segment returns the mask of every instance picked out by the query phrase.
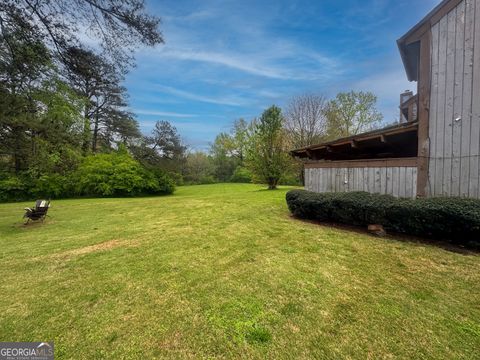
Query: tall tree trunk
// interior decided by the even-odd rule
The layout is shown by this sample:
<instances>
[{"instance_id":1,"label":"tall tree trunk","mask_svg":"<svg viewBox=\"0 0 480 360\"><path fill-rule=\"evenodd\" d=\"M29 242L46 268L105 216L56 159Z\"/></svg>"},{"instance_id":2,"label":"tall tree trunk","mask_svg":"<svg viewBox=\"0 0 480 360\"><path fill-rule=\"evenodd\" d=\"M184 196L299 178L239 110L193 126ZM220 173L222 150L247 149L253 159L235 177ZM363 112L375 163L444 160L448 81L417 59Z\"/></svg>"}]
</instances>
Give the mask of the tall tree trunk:
<instances>
[{"instance_id":1,"label":"tall tree trunk","mask_svg":"<svg viewBox=\"0 0 480 360\"><path fill-rule=\"evenodd\" d=\"M87 153L90 147L91 131L91 123L88 115L89 111L89 106L85 106L84 115L84 119L83 138L82 149L85 154Z\"/></svg>"},{"instance_id":2,"label":"tall tree trunk","mask_svg":"<svg viewBox=\"0 0 480 360\"><path fill-rule=\"evenodd\" d=\"M269 190L273 190L277 189L278 179L274 178L268 178L268 188Z\"/></svg>"},{"instance_id":3,"label":"tall tree trunk","mask_svg":"<svg viewBox=\"0 0 480 360\"><path fill-rule=\"evenodd\" d=\"M21 154L20 156L21 150L21 143L20 145L21 138L20 140L21 134L21 128L17 127L15 127L14 129L13 127L13 132L15 141L14 154L13 153L14 159L14 163L15 173L17 174L20 172L21 168Z\"/></svg>"},{"instance_id":4,"label":"tall tree trunk","mask_svg":"<svg viewBox=\"0 0 480 360\"><path fill-rule=\"evenodd\" d=\"M95 113L94 124L93 136L92 141L92 151L94 154L97 150L97 143L99 126L98 113L98 108Z\"/></svg>"}]
</instances>

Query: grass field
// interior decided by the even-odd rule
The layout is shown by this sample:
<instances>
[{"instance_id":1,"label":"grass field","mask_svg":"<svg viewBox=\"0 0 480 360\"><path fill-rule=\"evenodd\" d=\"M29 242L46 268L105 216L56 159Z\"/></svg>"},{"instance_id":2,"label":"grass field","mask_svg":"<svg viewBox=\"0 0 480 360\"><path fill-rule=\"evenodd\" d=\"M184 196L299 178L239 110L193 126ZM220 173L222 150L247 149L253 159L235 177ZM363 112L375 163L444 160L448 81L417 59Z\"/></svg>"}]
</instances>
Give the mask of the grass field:
<instances>
[{"instance_id":1,"label":"grass field","mask_svg":"<svg viewBox=\"0 0 480 360\"><path fill-rule=\"evenodd\" d=\"M480 256L473 254L460 254L429 245L371 237L364 234L298 221L290 217L285 202L286 188L269 192L256 185L219 185L179 187L174 196L130 199L90 199L53 201L50 216L44 224L22 225L22 208L31 204L0 204L0 341L55 341L56 359L233 358L406 359L480 359Z\"/></svg>"}]
</instances>

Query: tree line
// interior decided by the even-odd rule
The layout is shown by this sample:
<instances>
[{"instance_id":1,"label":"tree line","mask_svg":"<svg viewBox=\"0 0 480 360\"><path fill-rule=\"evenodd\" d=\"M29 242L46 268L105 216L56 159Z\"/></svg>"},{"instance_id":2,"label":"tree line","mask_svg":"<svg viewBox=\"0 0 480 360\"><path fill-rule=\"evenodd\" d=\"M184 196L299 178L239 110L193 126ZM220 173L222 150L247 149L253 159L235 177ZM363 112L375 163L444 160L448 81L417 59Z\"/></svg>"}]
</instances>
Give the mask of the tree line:
<instances>
[{"instance_id":1,"label":"tree line","mask_svg":"<svg viewBox=\"0 0 480 360\"><path fill-rule=\"evenodd\" d=\"M194 152L186 155L185 162L184 180L189 183L234 182L261 182L273 189L280 183L290 185L300 185L303 180L303 163L289 156L289 150L356 134L376 128L381 122L383 117L376 107L376 97L371 92L340 92L334 99L328 100L322 95L306 94L292 98L283 112L278 106L273 106L265 110L260 117L248 121L241 119L234 121L231 131L218 134L207 152Z\"/></svg>"},{"instance_id":2,"label":"tree line","mask_svg":"<svg viewBox=\"0 0 480 360\"><path fill-rule=\"evenodd\" d=\"M143 0L5 0L0 3L0 201L29 199L35 197L107 196L172 193L175 185L187 183L234 182L262 182L274 189L278 183L297 183L301 180L299 166L288 154L288 150L330 138L351 134L373 127L382 119L375 107L375 96L369 93L343 93L328 102L322 96L306 95L294 98L284 112L274 105L254 120L235 120L231 132L219 134L207 152L190 152L175 127L167 121L158 121L150 134L142 134L134 114L128 111L128 93L122 82L134 61L134 50L140 46L154 46L164 42L158 26L160 19L146 14ZM98 40L98 46L90 48L80 34L86 33Z\"/></svg>"},{"instance_id":3,"label":"tree line","mask_svg":"<svg viewBox=\"0 0 480 360\"><path fill-rule=\"evenodd\" d=\"M155 132L150 136L141 135L135 115L128 111L128 95L122 81L134 61L134 50L140 46L154 46L164 42L158 27L160 19L146 14L143 0L5 0L0 3L0 200L17 200L35 197L63 197L81 195L119 195L151 193L167 193L173 191L174 182L158 164L168 157L170 143L165 145ZM97 40L97 46L86 45L85 34Z\"/></svg>"}]
</instances>

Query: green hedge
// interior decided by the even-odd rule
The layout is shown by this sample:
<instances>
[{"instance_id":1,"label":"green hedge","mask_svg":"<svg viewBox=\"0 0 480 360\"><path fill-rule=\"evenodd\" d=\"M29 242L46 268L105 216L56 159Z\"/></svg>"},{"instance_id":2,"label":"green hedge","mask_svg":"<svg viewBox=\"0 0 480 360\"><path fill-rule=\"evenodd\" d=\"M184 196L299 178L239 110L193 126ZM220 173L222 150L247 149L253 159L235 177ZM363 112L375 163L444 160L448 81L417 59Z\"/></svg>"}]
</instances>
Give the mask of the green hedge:
<instances>
[{"instance_id":1,"label":"green hedge","mask_svg":"<svg viewBox=\"0 0 480 360\"><path fill-rule=\"evenodd\" d=\"M338 193L315 193L302 190L292 190L287 193L286 198L289 209L293 215L300 218L321 221L328 221L360 226L366 226L370 224L382 224L386 230L413 235L448 240L453 243L468 245L480 245L480 200L460 198L433 198L411 199L398 199L388 195L371 194L364 192Z\"/></svg>"}]
</instances>

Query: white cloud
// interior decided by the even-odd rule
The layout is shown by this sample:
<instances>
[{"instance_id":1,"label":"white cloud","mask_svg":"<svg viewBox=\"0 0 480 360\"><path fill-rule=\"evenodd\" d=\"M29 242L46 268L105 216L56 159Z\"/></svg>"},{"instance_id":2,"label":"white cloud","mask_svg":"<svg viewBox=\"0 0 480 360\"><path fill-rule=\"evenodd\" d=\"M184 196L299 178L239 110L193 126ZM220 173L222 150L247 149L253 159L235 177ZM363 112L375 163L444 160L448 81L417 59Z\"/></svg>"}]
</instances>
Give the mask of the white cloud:
<instances>
[{"instance_id":1,"label":"white cloud","mask_svg":"<svg viewBox=\"0 0 480 360\"><path fill-rule=\"evenodd\" d=\"M193 132L197 134L214 134L218 133L226 128L223 123L217 122L217 123L205 120L206 121L189 121L169 120L181 133L186 132ZM156 121L148 120L142 120L141 123L141 127L145 129L151 129L156 123Z\"/></svg>"},{"instance_id":2,"label":"white cloud","mask_svg":"<svg viewBox=\"0 0 480 360\"><path fill-rule=\"evenodd\" d=\"M222 105L237 106L241 106L246 104L245 100L236 96L221 96L217 97L207 96L178 89L168 86L159 85L155 85L154 88L159 91L165 93L191 100Z\"/></svg>"},{"instance_id":3,"label":"white cloud","mask_svg":"<svg viewBox=\"0 0 480 360\"><path fill-rule=\"evenodd\" d=\"M408 81L402 66L397 69L377 74L373 76L367 77L356 82L352 87L356 90L368 90L383 98L399 99L400 93L408 89L410 89L416 92L416 83Z\"/></svg>"},{"instance_id":4,"label":"white cloud","mask_svg":"<svg viewBox=\"0 0 480 360\"><path fill-rule=\"evenodd\" d=\"M163 16L163 21L172 22L180 22L184 23L187 22L191 23L208 20L216 16L216 11L215 11L211 9L207 10L201 10L184 15L170 16Z\"/></svg>"},{"instance_id":5,"label":"white cloud","mask_svg":"<svg viewBox=\"0 0 480 360\"><path fill-rule=\"evenodd\" d=\"M166 46L158 49L155 53L160 55L163 59L172 59L186 61L193 61L206 63L223 66L250 74L273 79L288 80L313 80L336 76L341 72L341 61L338 59L334 59L314 51L302 48L287 42L282 42L269 49L263 49L258 52L251 52L247 54L232 53L224 50L220 51L210 50L196 50L193 48L170 47ZM273 56L268 56L264 54L273 54Z\"/></svg>"},{"instance_id":6,"label":"white cloud","mask_svg":"<svg viewBox=\"0 0 480 360\"><path fill-rule=\"evenodd\" d=\"M161 54L165 57L181 60L187 60L211 63L225 66L252 74L277 79L290 79L291 76L273 68L269 67L264 67L256 63L252 59L248 60L239 56L233 56L222 53L216 52L195 51L191 50L178 49L164 48Z\"/></svg>"},{"instance_id":7,"label":"white cloud","mask_svg":"<svg viewBox=\"0 0 480 360\"><path fill-rule=\"evenodd\" d=\"M383 72L360 80L352 85L352 89L360 91L360 90L373 92L378 98L378 103L380 111L384 114L384 123L390 123L399 117L399 110L398 110L400 94L406 90L411 90L416 93L417 84L414 82L409 82L406 77L403 67L400 64L396 69Z\"/></svg>"},{"instance_id":8,"label":"white cloud","mask_svg":"<svg viewBox=\"0 0 480 360\"><path fill-rule=\"evenodd\" d=\"M147 115L162 116L180 118L186 118L195 117L198 115L190 114L178 113L174 112L158 111L153 110L137 109L132 109L131 111L136 114L143 115Z\"/></svg>"}]
</instances>

